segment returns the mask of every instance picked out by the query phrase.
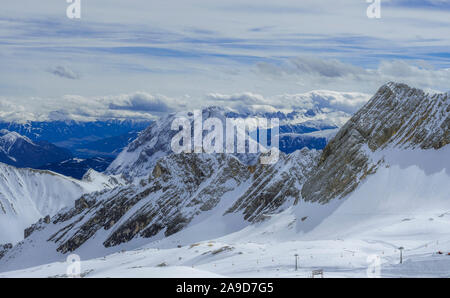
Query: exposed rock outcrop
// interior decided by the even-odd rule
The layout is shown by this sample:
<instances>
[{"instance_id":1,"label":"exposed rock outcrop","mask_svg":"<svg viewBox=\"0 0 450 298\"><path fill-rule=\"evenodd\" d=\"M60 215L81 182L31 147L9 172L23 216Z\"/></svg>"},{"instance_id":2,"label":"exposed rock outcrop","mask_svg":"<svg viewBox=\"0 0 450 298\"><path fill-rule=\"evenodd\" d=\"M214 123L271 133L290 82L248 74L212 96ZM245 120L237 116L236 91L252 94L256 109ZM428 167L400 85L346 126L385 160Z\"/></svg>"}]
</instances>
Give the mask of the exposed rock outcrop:
<instances>
[{"instance_id":1,"label":"exposed rock outcrop","mask_svg":"<svg viewBox=\"0 0 450 298\"><path fill-rule=\"evenodd\" d=\"M350 119L324 149L314 173L305 183L302 189L302 194L305 200L327 203L331 198L342 197L353 191L366 176L375 172L378 165L381 161L370 161L368 151L371 152L391 146L402 148L438 149L450 143L450 120L449 115L450 99L448 94L437 94L433 95L425 94L422 90L411 88L405 84L388 83L380 88L373 98Z\"/></svg>"},{"instance_id":2,"label":"exposed rock outcrop","mask_svg":"<svg viewBox=\"0 0 450 298\"><path fill-rule=\"evenodd\" d=\"M0 244L0 260L11 248L12 250L13 245L10 243L6 243L8 244Z\"/></svg>"},{"instance_id":3,"label":"exposed rock outcrop","mask_svg":"<svg viewBox=\"0 0 450 298\"><path fill-rule=\"evenodd\" d=\"M319 151L305 149L290 155L280 154L280 161L274 165L260 165L248 166L232 155L222 154L173 154L160 159L155 166L150 176L136 185L132 184L100 193L84 195L76 201L74 207L53 217L51 221L59 226L57 231L48 240L58 244L57 250L63 253L74 251L100 231L108 231L108 235L102 243L106 248L127 242L137 237L150 238L160 233L169 236L185 228L195 217L216 207L226 195L240 188L243 189L234 194L229 208L222 211L223 216L230 213L242 213L243 218L249 222L262 221L267 214L279 212L283 206L290 206L300 199L300 188L319 156ZM41 227L40 224L29 229L28 234Z\"/></svg>"},{"instance_id":4,"label":"exposed rock outcrop","mask_svg":"<svg viewBox=\"0 0 450 298\"><path fill-rule=\"evenodd\" d=\"M226 213L242 211L245 219L251 222L263 220L270 214L275 212L279 212L283 204L287 202L289 198L293 199L290 205L297 203L301 196L300 191L304 182L311 172L318 160L319 152L314 150L309 150L305 148L290 155L280 155L280 160L274 166L269 166L258 163L250 169L253 175L252 184L248 189L233 205Z\"/></svg>"}]
</instances>

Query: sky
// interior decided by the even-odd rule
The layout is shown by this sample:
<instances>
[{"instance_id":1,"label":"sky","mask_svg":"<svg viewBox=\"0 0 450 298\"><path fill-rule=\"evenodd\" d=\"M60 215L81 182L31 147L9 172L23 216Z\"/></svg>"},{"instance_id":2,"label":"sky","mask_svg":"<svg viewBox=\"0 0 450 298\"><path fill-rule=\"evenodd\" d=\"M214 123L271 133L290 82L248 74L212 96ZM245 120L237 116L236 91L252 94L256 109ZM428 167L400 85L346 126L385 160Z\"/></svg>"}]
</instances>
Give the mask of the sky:
<instances>
[{"instance_id":1,"label":"sky","mask_svg":"<svg viewBox=\"0 0 450 298\"><path fill-rule=\"evenodd\" d=\"M36 120L110 118L153 118L170 111L191 109L213 104L232 105L236 98L250 98L251 104L283 107L290 110L293 106L289 99L314 90L328 90L358 94L350 97L348 105L356 107L366 100L383 84L389 81L403 82L430 92L446 92L450 90L450 0L381 0L381 19L367 18L366 11L370 4L363 0L230 0L226 1L208 0L81 0L81 19L70 19L66 16L67 0L15 0L2 2L0 11L0 120Z\"/></svg>"}]
</instances>

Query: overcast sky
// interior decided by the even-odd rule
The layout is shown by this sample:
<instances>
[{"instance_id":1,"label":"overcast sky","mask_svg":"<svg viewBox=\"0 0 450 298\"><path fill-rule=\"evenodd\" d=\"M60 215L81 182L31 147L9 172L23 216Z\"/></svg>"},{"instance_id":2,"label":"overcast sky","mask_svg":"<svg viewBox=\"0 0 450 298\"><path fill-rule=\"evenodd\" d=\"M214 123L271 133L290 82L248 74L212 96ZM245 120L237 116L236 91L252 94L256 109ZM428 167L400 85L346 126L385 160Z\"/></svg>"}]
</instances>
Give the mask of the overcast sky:
<instances>
[{"instance_id":1,"label":"overcast sky","mask_svg":"<svg viewBox=\"0 0 450 298\"><path fill-rule=\"evenodd\" d=\"M81 0L81 20L72 20L66 17L67 0L15 0L2 2L0 12L0 117L9 118L64 117L69 114L99 117L145 117L158 115L172 110L192 108L213 103L218 97L224 105L224 99L246 95L266 103L313 90L332 90L373 94L381 84L391 80L403 82L431 91L450 91L450 0L381 0L381 19L369 19L366 14L368 3L364 0L229 0L225 1L205 0Z\"/></svg>"}]
</instances>

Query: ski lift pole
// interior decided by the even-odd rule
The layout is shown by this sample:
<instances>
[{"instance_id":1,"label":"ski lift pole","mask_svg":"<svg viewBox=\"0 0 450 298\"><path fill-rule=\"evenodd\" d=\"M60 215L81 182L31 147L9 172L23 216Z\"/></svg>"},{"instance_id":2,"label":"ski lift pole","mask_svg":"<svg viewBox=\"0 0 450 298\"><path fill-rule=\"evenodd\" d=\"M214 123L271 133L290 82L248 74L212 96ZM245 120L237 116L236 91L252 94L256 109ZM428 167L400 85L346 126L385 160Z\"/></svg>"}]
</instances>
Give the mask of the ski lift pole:
<instances>
[{"instance_id":1,"label":"ski lift pole","mask_svg":"<svg viewBox=\"0 0 450 298\"><path fill-rule=\"evenodd\" d=\"M404 249L404 247L399 247L400 253L400 264L404 263L403 262L403 257L402 252Z\"/></svg>"}]
</instances>

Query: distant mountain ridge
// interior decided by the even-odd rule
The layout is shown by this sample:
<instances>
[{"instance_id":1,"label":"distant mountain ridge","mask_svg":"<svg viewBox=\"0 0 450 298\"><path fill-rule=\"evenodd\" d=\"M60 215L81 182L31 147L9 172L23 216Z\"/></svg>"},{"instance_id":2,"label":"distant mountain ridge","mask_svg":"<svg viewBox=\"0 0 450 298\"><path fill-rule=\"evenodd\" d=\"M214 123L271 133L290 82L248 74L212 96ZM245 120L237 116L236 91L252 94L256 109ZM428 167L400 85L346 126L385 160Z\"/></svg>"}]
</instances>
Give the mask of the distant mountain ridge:
<instances>
[{"instance_id":1,"label":"distant mountain ridge","mask_svg":"<svg viewBox=\"0 0 450 298\"><path fill-rule=\"evenodd\" d=\"M5 129L16 132L34 141L37 140L45 140L52 143L57 143L72 139L85 140L90 139L92 142L93 135L98 139L121 135L133 130L141 130L147 127L152 121L113 120L85 122L70 120L66 121L45 121L39 122L35 121L31 121L23 123L13 122L0 122L0 129Z\"/></svg>"},{"instance_id":2,"label":"distant mountain ridge","mask_svg":"<svg viewBox=\"0 0 450 298\"><path fill-rule=\"evenodd\" d=\"M135 131L133 130L121 135L104 138L95 141L77 144L72 146L72 150L76 156L84 158L100 157L108 159L113 159L130 143L139 136L140 131Z\"/></svg>"},{"instance_id":3,"label":"distant mountain ridge","mask_svg":"<svg viewBox=\"0 0 450 298\"><path fill-rule=\"evenodd\" d=\"M136 134L147 127L152 121L113 120L86 122L81 122L70 120L66 121L56 121L42 122L30 121L25 123L7 122L0 122L0 129L7 129L8 131L15 132L30 139L32 142L46 141L52 143L57 146L71 150L77 156L89 157L102 156L115 156L117 150L121 150L126 145L129 138L134 136L128 136L128 134ZM111 146L105 151L104 145L109 138L113 138L109 141Z\"/></svg>"},{"instance_id":4,"label":"distant mountain ridge","mask_svg":"<svg viewBox=\"0 0 450 298\"><path fill-rule=\"evenodd\" d=\"M0 162L19 167L38 167L44 164L49 163L58 162L64 160L69 159L73 156L70 151L66 149L58 147L45 141L38 141L34 142L28 138L21 135L15 132L11 132L3 128L0 132Z\"/></svg>"},{"instance_id":5,"label":"distant mountain ridge","mask_svg":"<svg viewBox=\"0 0 450 298\"><path fill-rule=\"evenodd\" d=\"M37 169L48 170L70 177L77 179L82 179L85 174L91 169L92 169L98 172L104 172L114 159L110 157L96 157L92 158L88 158L84 159L78 158L74 158L54 163L49 163L41 166Z\"/></svg>"}]
</instances>

